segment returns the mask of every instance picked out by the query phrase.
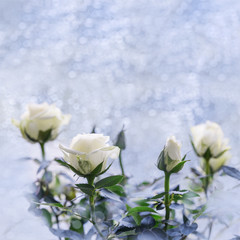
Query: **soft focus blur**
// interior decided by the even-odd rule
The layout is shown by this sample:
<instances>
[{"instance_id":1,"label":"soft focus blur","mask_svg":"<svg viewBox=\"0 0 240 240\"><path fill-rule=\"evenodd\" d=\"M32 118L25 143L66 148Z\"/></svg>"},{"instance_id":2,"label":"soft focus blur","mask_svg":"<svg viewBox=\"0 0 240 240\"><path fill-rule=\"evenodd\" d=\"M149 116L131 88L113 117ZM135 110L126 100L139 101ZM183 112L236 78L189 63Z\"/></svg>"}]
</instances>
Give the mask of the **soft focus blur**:
<instances>
[{"instance_id":1,"label":"soft focus blur","mask_svg":"<svg viewBox=\"0 0 240 240\"><path fill-rule=\"evenodd\" d=\"M30 161L19 160L22 156L40 157L39 146L28 143L22 138L18 129L11 124L11 118L19 119L29 103L54 102L63 112L72 114L72 119L70 124L55 142L47 143L46 148L48 160L61 155L57 145L61 142L67 146L76 134L90 132L95 124L97 131L111 136L113 142L118 132L125 126L127 141L127 148L122 155L126 172L131 178L132 183L153 179L161 174L155 166L158 155L162 149L167 137L173 134L182 142L182 153L188 153L188 159L192 160L176 178L182 179L189 174L189 166L198 166L198 160L192 150L189 140L190 126L209 120L219 123L230 142L232 158L228 164L240 169L240 97L240 0L174 0L156 1L130 0L126 1L106 0L0 0L0 147L1 151L0 198L0 238L6 240L50 240L55 239L41 220L28 211L29 204L25 194L31 192L30 186L36 177L36 166ZM219 175L216 179L218 189L210 202L213 215L218 214L224 223L216 222L211 239L229 239L240 233L239 224L240 207L238 189L234 188L239 182ZM120 173L117 160L110 171Z\"/></svg>"}]
</instances>

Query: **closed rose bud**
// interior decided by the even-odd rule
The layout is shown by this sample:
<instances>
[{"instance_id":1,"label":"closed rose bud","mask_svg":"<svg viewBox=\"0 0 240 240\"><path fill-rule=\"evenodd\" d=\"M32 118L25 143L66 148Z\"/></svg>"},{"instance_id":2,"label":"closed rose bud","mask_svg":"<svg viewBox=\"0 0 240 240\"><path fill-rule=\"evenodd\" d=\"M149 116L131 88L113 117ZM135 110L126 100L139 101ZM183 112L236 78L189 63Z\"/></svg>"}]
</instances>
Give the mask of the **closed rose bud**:
<instances>
[{"instance_id":1,"label":"closed rose bud","mask_svg":"<svg viewBox=\"0 0 240 240\"><path fill-rule=\"evenodd\" d=\"M165 160L166 170L169 172L177 165L181 162L181 155L180 151L181 147L180 143L176 140L175 136L172 136L167 139L166 145L164 150Z\"/></svg>"},{"instance_id":2,"label":"closed rose bud","mask_svg":"<svg viewBox=\"0 0 240 240\"><path fill-rule=\"evenodd\" d=\"M176 140L175 136L172 136L168 138L165 146L158 159L158 167L159 169L167 172L171 172L175 166L176 167L182 160L181 155L180 149L181 151L181 146L179 142Z\"/></svg>"},{"instance_id":3,"label":"closed rose bud","mask_svg":"<svg viewBox=\"0 0 240 240\"><path fill-rule=\"evenodd\" d=\"M124 150L126 147L126 143L124 130L122 129L119 133L117 137L117 139L115 145L117 146L122 150Z\"/></svg>"},{"instance_id":4,"label":"closed rose bud","mask_svg":"<svg viewBox=\"0 0 240 240\"><path fill-rule=\"evenodd\" d=\"M63 151L64 155L64 160L72 166L82 174L86 175L92 172L99 164L103 162L102 171L106 168L108 158L114 159L118 158L120 149L115 146L109 146L108 141L109 143L109 136L105 136L101 134L97 134L91 133L93 134L79 134L75 137L73 139L69 148L65 147L61 145L58 147Z\"/></svg>"},{"instance_id":5,"label":"closed rose bud","mask_svg":"<svg viewBox=\"0 0 240 240\"><path fill-rule=\"evenodd\" d=\"M68 124L70 120L71 116L62 114L61 110L54 105L49 105L46 103L41 104L32 104L28 105L28 109L21 117L21 121L13 120L13 124L19 128L24 138L32 143L38 142L40 143L44 143L48 141L53 140L58 136L61 126Z\"/></svg>"},{"instance_id":6,"label":"closed rose bud","mask_svg":"<svg viewBox=\"0 0 240 240\"><path fill-rule=\"evenodd\" d=\"M223 132L221 128L218 124L213 122L208 121L204 124L197 125L191 128L192 138L192 142L195 150L198 155L202 157L206 154L208 149L210 150L210 157L215 157L215 158L222 154L223 154L223 152L230 149L228 145L227 147L228 140L224 138L224 136Z\"/></svg>"}]
</instances>

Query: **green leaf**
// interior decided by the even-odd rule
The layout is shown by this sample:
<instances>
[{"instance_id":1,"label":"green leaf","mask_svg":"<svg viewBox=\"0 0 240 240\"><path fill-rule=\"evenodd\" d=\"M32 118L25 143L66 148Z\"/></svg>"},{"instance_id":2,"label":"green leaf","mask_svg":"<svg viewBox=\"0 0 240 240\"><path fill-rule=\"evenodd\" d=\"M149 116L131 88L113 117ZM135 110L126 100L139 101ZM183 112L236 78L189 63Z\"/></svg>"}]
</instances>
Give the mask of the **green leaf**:
<instances>
[{"instance_id":1,"label":"green leaf","mask_svg":"<svg viewBox=\"0 0 240 240\"><path fill-rule=\"evenodd\" d=\"M122 175L116 175L114 176L107 177L103 179L102 179L95 184L95 187L98 189L106 187L110 187L115 185L122 181L123 177Z\"/></svg>"},{"instance_id":2,"label":"green leaf","mask_svg":"<svg viewBox=\"0 0 240 240\"><path fill-rule=\"evenodd\" d=\"M64 208L64 206L62 204L58 203L42 203L34 202L35 204L40 205L52 206L53 207Z\"/></svg>"},{"instance_id":3,"label":"green leaf","mask_svg":"<svg viewBox=\"0 0 240 240\"><path fill-rule=\"evenodd\" d=\"M163 197L166 193L167 192L163 192L159 194L158 194L153 197L150 198L152 199L158 199Z\"/></svg>"},{"instance_id":4,"label":"green leaf","mask_svg":"<svg viewBox=\"0 0 240 240\"><path fill-rule=\"evenodd\" d=\"M161 222L161 220L164 218L162 216L155 214L151 214L151 216L156 220L154 221Z\"/></svg>"},{"instance_id":5,"label":"green leaf","mask_svg":"<svg viewBox=\"0 0 240 240\"><path fill-rule=\"evenodd\" d=\"M191 205L195 204L194 203L193 201L187 198L183 198L185 199L182 199L184 204Z\"/></svg>"},{"instance_id":6,"label":"green leaf","mask_svg":"<svg viewBox=\"0 0 240 240\"><path fill-rule=\"evenodd\" d=\"M51 227L52 227L52 217L50 213L47 209L41 209L42 213L42 215L45 219L48 226Z\"/></svg>"},{"instance_id":7,"label":"green leaf","mask_svg":"<svg viewBox=\"0 0 240 240\"><path fill-rule=\"evenodd\" d=\"M138 226L141 224L141 220L142 220L140 216L137 212L132 212L134 213L128 214L132 216L135 222ZM128 212L129 210L130 212L131 208L130 206L126 204L126 208Z\"/></svg>"},{"instance_id":8,"label":"green leaf","mask_svg":"<svg viewBox=\"0 0 240 240\"><path fill-rule=\"evenodd\" d=\"M149 206L149 202L148 204L149 200L150 199L140 199L142 200L137 200L133 202L135 203L139 206Z\"/></svg>"},{"instance_id":9,"label":"green leaf","mask_svg":"<svg viewBox=\"0 0 240 240\"><path fill-rule=\"evenodd\" d=\"M110 191L122 197L126 197L126 194L122 186L120 185L113 185L115 186L105 187L105 188Z\"/></svg>"},{"instance_id":10,"label":"green leaf","mask_svg":"<svg viewBox=\"0 0 240 240\"><path fill-rule=\"evenodd\" d=\"M200 197L197 193L190 191L186 190L182 190L177 192L172 191L174 201L176 201L180 200L187 204L192 205L194 202L188 198ZM184 191L186 192L183 192Z\"/></svg>"},{"instance_id":11,"label":"green leaf","mask_svg":"<svg viewBox=\"0 0 240 240\"><path fill-rule=\"evenodd\" d=\"M207 205L203 205L201 206L196 209L188 209L188 211L192 214L194 214L193 219L195 220L202 215L205 211L207 207L205 206Z\"/></svg>"},{"instance_id":12,"label":"green leaf","mask_svg":"<svg viewBox=\"0 0 240 240\"><path fill-rule=\"evenodd\" d=\"M189 192L183 194L183 198L185 199L189 198L200 197L200 195L194 192L190 191L187 191Z\"/></svg>"},{"instance_id":13,"label":"green leaf","mask_svg":"<svg viewBox=\"0 0 240 240\"><path fill-rule=\"evenodd\" d=\"M117 235L118 238L123 237L129 236L132 235L130 236L135 235L136 235L136 230L134 229L135 230L131 230L123 232Z\"/></svg>"},{"instance_id":14,"label":"green leaf","mask_svg":"<svg viewBox=\"0 0 240 240\"><path fill-rule=\"evenodd\" d=\"M188 160L184 160L186 161L182 161L173 168L170 172L171 173L177 173L182 169L184 165Z\"/></svg>"},{"instance_id":15,"label":"green leaf","mask_svg":"<svg viewBox=\"0 0 240 240\"><path fill-rule=\"evenodd\" d=\"M128 211L128 215L131 215L132 213L139 212L152 212L156 213L156 211L151 208L144 206L141 206L132 208Z\"/></svg>"},{"instance_id":16,"label":"green leaf","mask_svg":"<svg viewBox=\"0 0 240 240\"><path fill-rule=\"evenodd\" d=\"M92 196L94 192L94 187L89 184L76 184L77 187L84 193L90 196Z\"/></svg>"}]
</instances>

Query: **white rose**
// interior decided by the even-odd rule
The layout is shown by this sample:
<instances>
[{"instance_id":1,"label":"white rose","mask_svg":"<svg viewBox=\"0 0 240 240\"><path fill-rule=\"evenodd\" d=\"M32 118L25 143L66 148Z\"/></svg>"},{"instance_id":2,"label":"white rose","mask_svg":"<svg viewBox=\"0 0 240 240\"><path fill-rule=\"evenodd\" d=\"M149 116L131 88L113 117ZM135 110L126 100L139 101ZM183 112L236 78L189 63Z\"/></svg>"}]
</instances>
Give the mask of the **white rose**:
<instances>
[{"instance_id":1,"label":"white rose","mask_svg":"<svg viewBox=\"0 0 240 240\"><path fill-rule=\"evenodd\" d=\"M61 145L58 147L63 151L64 155L64 160L67 162L77 170L81 172L83 175L87 175L92 171L103 161L102 172L106 167L106 165L108 158L116 159L119 155L120 149L115 146L109 146L108 141L109 143L109 136L105 136L101 134L79 134L73 138L70 147L68 148Z\"/></svg>"},{"instance_id":2,"label":"white rose","mask_svg":"<svg viewBox=\"0 0 240 240\"><path fill-rule=\"evenodd\" d=\"M172 136L168 138L164 149L164 164L165 162L167 172L170 172L174 167L180 163L182 159L181 156L181 151L180 153L181 148L181 144L176 140L175 136Z\"/></svg>"},{"instance_id":3,"label":"white rose","mask_svg":"<svg viewBox=\"0 0 240 240\"><path fill-rule=\"evenodd\" d=\"M43 143L50 140L54 140L58 136L60 127L69 123L71 116L69 115L63 115L60 109L53 104L49 106L46 102L42 104L32 104L28 105L28 109L21 117L21 121L13 120L13 124L17 126L20 130L24 138L31 142L38 142Z\"/></svg>"},{"instance_id":4,"label":"white rose","mask_svg":"<svg viewBox=\"0 0 240 240\"><path fill-rule=\"evenodd\" d=\"M192 138L193 143L198 155L203 156L206 152L209 147L212 156L217 156L224 151L229 149L228 145L227 147L228 140L224 138L224 136L223 132L221 128L218 124L213 122L208 121L204 124L197 125L191 128Z\"/></svg>"}]
</instances>

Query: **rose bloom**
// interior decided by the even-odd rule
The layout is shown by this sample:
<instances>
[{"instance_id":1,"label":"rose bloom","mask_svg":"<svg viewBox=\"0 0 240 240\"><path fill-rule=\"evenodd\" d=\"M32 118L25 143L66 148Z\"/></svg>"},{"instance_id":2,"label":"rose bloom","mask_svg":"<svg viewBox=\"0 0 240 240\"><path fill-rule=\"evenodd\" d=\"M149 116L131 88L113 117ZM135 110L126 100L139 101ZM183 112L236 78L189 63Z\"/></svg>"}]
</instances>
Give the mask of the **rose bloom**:
<instances>
[{"instance_id":1,"label":"rose bloom","mask_svg":"<svg viewBox=\"0 0 240 240\"><path fill-rule=\"evenodd\" d=\"M167 172L170 172L174 167L180 163L182 158L181 157L181 151L180 153L181 148L181 144L176 140L175 136L172 136L168 138L164 149L164 160L166 167Z\"/></svg>"},{"instance_id":2,"label":"rose bloom","mask_svg":"<svg viewBox=\"0 0 240 240\"><path fill-rule=\"evenodd\" d=\"M43 143L50 140L54 140L58 136L60 128L64 125L68 124L72 115L66 115L62 114L61 110L54 105L55 104L50 105L46 103L41 104L29 104L27 110L21 117L21 121L13 120L13 124L19 128L22 134L23 138L24 138L32 143L38 142Z\"/></svg>"},{"instance_id":3,"label":"rose bloom","mask_svg":"<svg viewBox=\"0 0 240 240\"><path fill-rule=\"evenodd\" d=\"M82 174L85 175L89 174L92 171L103 161L102 172L106 167L108 158L116 159L119 155L120 149L115 146L109 146L108 141L109 143L109 136L105 136L101 134L97 134L91 133L93 134L79 134L73 138L69 148L61 145L59 146L64 154L64 160L72 166Z\"/></svg>"},{"instance_id":4,"label":"rose bloom","mask_svg":"<svg viewBox=\"0 0 240 240\"><path fill-rule=\"evenodd\" d=\"M218 124L213 122L208 121L204 124L200 124L195 126L191 128L192 138L193 143L196 150L199 156L203 156L206 152L209 147L212 157L216 157L224 151L230 149L228 145L228 141L224 136L223 132L221 128Z\"/></svg>"}]
</instances>

